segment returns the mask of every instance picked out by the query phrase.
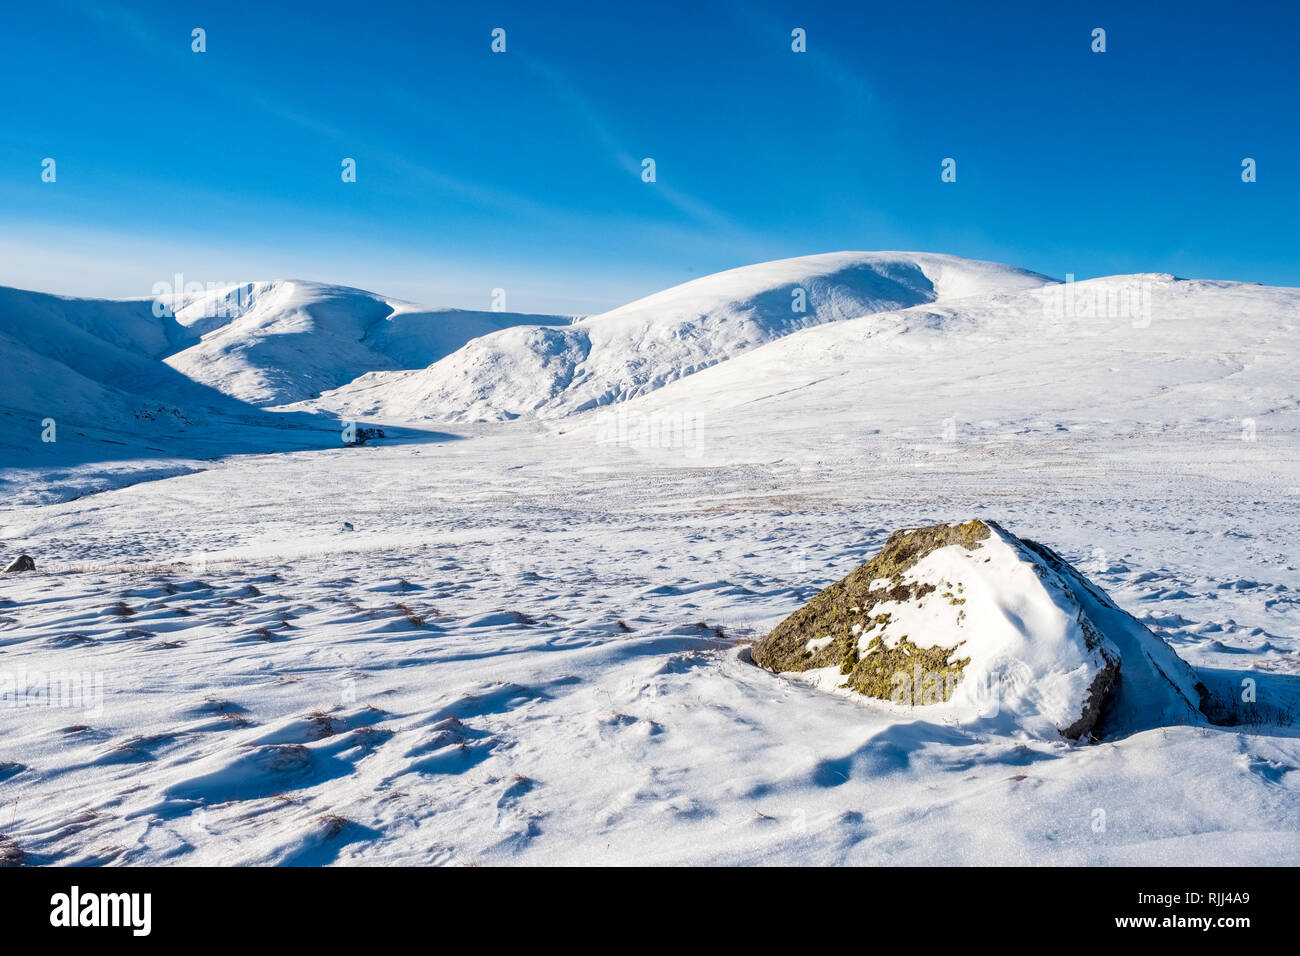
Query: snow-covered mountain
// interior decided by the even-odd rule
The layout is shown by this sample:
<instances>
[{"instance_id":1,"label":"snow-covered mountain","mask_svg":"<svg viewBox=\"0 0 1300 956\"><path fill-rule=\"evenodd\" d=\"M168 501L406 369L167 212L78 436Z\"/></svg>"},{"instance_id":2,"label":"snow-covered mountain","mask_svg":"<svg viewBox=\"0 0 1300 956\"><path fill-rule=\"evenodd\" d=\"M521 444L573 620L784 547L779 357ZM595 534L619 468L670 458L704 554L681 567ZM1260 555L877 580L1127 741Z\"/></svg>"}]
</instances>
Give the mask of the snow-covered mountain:
<instances>
[{"instance_id":1,"label":"snow-covered mountain","mask_svg":"<svg viewBox=\"0 0 1300 956\"><path fill-rule=\"evenodd\" d=\"M1300 290L1148 274L1103 278L1024 291L978 296L871 315L796 333L667 386L619 409L603 409L564 426L623 442L640 422L686 429L693 451L707 459L753 460L802 448L812 461L849 450L925 443L936 457L976 440L994 454L999 445L1072 434L1119 435L1143 442L1193 432L1216 435L1226 454L1251 448L1240 441L1300 426L1300 381L1293 372L1300 321Z\"/></svg>"},{"instance_id":2,"label":"snow-covered mountain","mask_svg":"<svg viewBox=\"0 0 1300 956\"><path fill-rule=\"evenodd\" d=\"M178 324L202 336L193 345L167 358L168 364L190 378L257 406L276 406L310 399L370 372L422 368L446 356L474 338L521 323L540 325L568 323L567 317L445 309L432 310L358 289L297 280L237 285L191 298L175 311Z\"/></svg>"},{"instance_id":3,"label":"snow-covered mountain","mask_svg":"<svg viewBox=\"0 0 1300 956\"><path fill-rule=\"evenodd\" d=\"M647 432L672 432L666 444L718 459L764 459L777 447L820 460L834 444L928 443L939 456L958 438L1013 442L1020 436L1106 431L1137 437L1208 428L1235 439L1240 431L1290 427L1300 400L1290 371L1300 315L1300 291L1148 274L1060 284L1013 267L924 253L835 253L754 265L699 279L587 319L421 308L361 290L296 280L246 283L181 298L172 314L158 315L154 300L88 300L0 289L0 329L9 373L0 400L0 468L170 455L191 458L337 443L340 419L373 418L385 424L565 416L564 431L636 447ZM43 422L57 421L58 444L41 442Z\"/></svg>"},{"instance_id":4,"label":"snow-covered mountain","mask_svg":"<svg viewBox=\"0 0 1300 956\"><path fill-rule=\"evenodd\" d=\"M367 291L299 280L249 282L171 297L118 300L79 299L11 289L0 290L0 339L5 347L8 374L0 414L9 423L0 442L0 467L34 459L46 464L112 457L122 448L151 453L198 453L177 439L200 437L208 454L265 446L262 428L283 433L316 418L260 416L257 409L289 407L293 411L410 422L564 414L633 397L800 329L893 308L998 290L1036 288L1048 280L1016 268L938 255L897 253L837 253L756 265L701 278L589 319L421 307ZM61 444L37 441L46 420L56 421ZM300 436L288 442L319 443L320 439Z\"/></svg>"},{"instance_id":5,"label":"snow-covered mountain","mask_svg":"<svg viewBox=\"0 0 1300 956\"><path fill-rule=\"evenodd\" d=\"M557 417L631 399L796 331L893 309L996 292L1039 288L1052 280L1018 268L944 255L900 252L842 252L766 262L704 277L562 327L519 326L474 339L456 352L418 372L369 375L312 403L352 417L450 421L499 420L522 416Z\"/></svg>"},{"instance_id":6,"label":"snow-covered mountain","mask_svg":"<svg viewBox=\"0 0 1300 956\"><path fill-rule=\"evenodd\" d=\"M151 299L117 301L70 298L12 289L0 289L0 336L5 366L4 388L0 392L0 418L7 422L0 437L0 464L13 463L43 452L42 461L90 435L119 448L151 444L159 437L211 415L237 416L249 409L164 364L163 358L192 341L196 335L170 318L155 316ZM54 431L41 440L47 422L54 422Z\"/></svg>"},{"instance_id":7,"label":"snow-covered mountain","mask_svg":"<svg viewBox=\"0 0 1300 956\"><path fill-rule=\"evenodd\" d=\"M375 369L420 368L462 346L469 339L516 323L567 322L568 318L459 310L428 310L357 289L298 281L280 280L237 284L195 294L121 300L82 299L0 287L0 343L6 368L0 397L0 490L23 497L24 477L6 477L9 467L82 466L89 462L134 462L114 467L115 477L77 475L63 483L63 496L114 486L133 475L152 477L190 466L158 464L158 458L197 459L232 453L326 446L338 443L341 431L334 415L265 412L264 408L309 398Z\"/></svg>"}]
</instances>

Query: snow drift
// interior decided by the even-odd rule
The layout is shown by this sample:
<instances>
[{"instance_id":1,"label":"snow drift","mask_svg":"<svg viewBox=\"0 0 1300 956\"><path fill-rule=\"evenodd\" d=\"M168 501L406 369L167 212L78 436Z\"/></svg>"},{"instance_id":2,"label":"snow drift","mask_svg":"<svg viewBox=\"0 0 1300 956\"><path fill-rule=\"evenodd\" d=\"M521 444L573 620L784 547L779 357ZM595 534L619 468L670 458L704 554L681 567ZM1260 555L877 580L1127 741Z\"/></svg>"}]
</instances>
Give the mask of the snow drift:
<instances>
[{"instance_id":1,"label":"snow drift","mask_svg":"<svg viewBox=\"0 0 1300 956\"><path fill-rule=\"evenodd\" d=\"M1018 538L992 522L977 521L896 531L879 554L792 614L753 648L752 657L757 664L777 672L807 672L819 686L847 689L900 706L933 708L937 716L1009 723L1040 738L1057 735L1076 739L1165 725L1205 722L1199 708L1205 691L1190 668L1165 642L1124 611L1051 549Z\"/></svg>"}]
</instances>

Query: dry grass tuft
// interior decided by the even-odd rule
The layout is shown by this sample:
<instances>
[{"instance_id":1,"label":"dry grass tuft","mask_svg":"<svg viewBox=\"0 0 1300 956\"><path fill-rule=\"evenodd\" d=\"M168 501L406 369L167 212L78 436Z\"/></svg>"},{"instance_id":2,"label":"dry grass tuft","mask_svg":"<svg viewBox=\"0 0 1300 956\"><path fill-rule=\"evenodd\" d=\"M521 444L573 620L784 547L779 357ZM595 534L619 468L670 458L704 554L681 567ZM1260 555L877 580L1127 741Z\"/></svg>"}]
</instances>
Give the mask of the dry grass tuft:
<instances>
[{"instance_id":1,"label":"dry grass tuft","mask_svg":"<svg viewBox=\"0 0 1300 956\"><path fill-rule=\"evenodd\" d=\"M15 842L8 838L4 834L0 834L0 867L15 867L25 865L26 856L23 851Z\"/></svg>"},{"instance_id":2,"label":"dry grass tuft","mask_svg":"<svg viewBox=\"0 0 1300 956\"><path fill-rule=\"evenodd\" d=\"M333 813L327 813L317 818L322 827L322 838L327 839L333 839L340 835L351 821L341 815Z\"/></svg>"}]
</instances>

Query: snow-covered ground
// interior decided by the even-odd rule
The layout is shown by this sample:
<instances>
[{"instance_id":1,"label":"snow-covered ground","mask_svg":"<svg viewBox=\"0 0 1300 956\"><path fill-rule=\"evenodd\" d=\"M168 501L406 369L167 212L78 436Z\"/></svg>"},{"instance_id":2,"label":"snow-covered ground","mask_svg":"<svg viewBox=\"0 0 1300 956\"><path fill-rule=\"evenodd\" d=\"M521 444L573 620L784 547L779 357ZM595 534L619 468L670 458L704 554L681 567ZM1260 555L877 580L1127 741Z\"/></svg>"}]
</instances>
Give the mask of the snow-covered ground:
<instances>
[{"instance_id":1,"label":"snow-covered ground","mask_svg":"<svg viewBox=\"0 0 1300 956\"><path fill-rule=\"evenodd\" d=\"M1300 551L1300 424L1296 368L1300 291L1142 276L1040 288L1042 281L974 289L796 327L723 356L708 368L589 412L552 402L541 418L433 426L355 448L304 440L206 460L179 455L186 472L70 500L23 442L11 439L5 493L46 486L45 503L0 505L4 554L31 553L39 570L0 577L0 677L47 688L45 699L0 692L0 854L34 863L1224 863L1300 863ZM1085 745L985 727L820 689L749 664L747 644L877 551L894 528L976 517L1055 548L1218 687L1253 681L1264 718L1254 726L1159 726ZM186 343L158 341L150 354L162 358ZM101 473L113 460L66 464Z\"/></svg>"}]
</instances>

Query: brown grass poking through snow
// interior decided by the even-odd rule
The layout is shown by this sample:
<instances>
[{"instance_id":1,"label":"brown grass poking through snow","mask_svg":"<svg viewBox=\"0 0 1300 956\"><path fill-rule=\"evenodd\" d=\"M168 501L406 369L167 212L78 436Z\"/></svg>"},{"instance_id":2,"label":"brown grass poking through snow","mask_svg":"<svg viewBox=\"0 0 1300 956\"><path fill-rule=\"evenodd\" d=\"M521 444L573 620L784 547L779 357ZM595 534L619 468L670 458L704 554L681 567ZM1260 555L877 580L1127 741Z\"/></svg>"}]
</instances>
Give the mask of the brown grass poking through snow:
<instances>
[{"instance_id":1,"label":"brown grass poking through snow","mask_svg":"<svg viewBox=\"0 0 1300 956\"><path fill-rule=\"evenodd\" d=\"M321 834L324 839L332 839L338 836L350 822L346 817L333 813L326 813L317 818L318 822L323 826Z\"/></svg>"},{"instance_id":2,"label":"brown grass poking through snow","mask_svg":"<svg viewBox=\"0 0 1300 956\"><path fill-rule=\"evenodd\" d=\"M25 862L25 854L18 845L3 834L0 834L0 866L22 866Z\"/></svg>"},{"instance_id":3,"label":"brown grass poking through snow","mask_svg":"<svg viewBox=\"0 0 1300 956\"><path fill-rule=\"evenodd\" d=\"M404 603L397 603L395 606L405 617L407 621L415 627L420 628L424 627L426 622L425 618L415 613L409 606Z\"/></svg>"}]
</instances>

